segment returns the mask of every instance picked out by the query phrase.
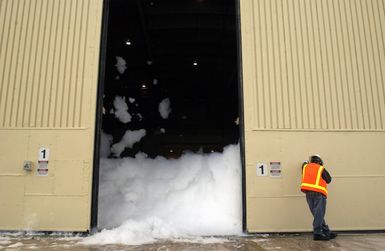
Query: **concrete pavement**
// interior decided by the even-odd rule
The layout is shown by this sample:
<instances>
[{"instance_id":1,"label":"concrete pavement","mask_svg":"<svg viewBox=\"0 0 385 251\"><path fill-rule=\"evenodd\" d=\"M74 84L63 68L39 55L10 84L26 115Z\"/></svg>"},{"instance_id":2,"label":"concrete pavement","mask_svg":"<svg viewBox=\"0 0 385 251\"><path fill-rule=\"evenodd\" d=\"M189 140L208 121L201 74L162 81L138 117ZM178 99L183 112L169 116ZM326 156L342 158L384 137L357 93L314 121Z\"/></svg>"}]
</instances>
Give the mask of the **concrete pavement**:
<instances>
[{"instance_id":1,"label":"concrete pavement","mask_svg":"<svg viewBox=\"0 0 385 251\"><path fill-rule=\"evenodd\" d=\"M385 250L385 233L375 233L361 234L343 233L333 240L324 242L320 241L313 241L311 234L266 235L251 235L240 237L231 237L208 240L197 241L193 242L187 241L176 242L166 241L160 241L156 243L135 246L123 245L83 245L79 244L83 237L72 237L33 235L4 235L0 234L0 250L5 250L9 251L18 250L56 250L91 251L117 250L148 251L230 251L234 250L245 251L282 250L286 251L307 250L311 251L326 250L351 251L376 251Z\"/></svg>"}]
</instances>

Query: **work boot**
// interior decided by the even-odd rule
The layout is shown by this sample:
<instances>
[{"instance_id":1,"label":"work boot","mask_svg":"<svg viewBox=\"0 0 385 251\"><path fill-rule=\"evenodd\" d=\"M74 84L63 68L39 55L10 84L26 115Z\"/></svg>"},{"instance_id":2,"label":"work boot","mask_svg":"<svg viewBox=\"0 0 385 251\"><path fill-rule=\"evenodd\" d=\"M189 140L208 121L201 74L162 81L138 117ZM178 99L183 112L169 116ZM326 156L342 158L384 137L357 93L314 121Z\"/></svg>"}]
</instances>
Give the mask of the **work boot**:
<instances>
[{"instance_id":1,"label":"work boot","mask_svg":"<svg viewBox=\"0 0 385 251\"><path fill-rule=\"evenodd\" d=\"M313 236L313 240L327 241L330 240L330 236L325 234L326 233L314 233Z\"/></svg>"},{"instance_id":2,"label":"work boot","mask_svg":"<svg viewBox=\"0 0 385 251\"><path fill-rule=\"evenodd\" d=\"M329 237L331 239L333 239L337 237L338 235L339 234L330 231L326 233Z\"/></svg>"},{"instance_id":3,"label":"work boot","mask_svg":"<svg viewBox=\"0 0 385 251\"><path fill-rule=\"evenodd\" d=\"M330 240L330 238L323 229L322 227L318 227L314 229L313 234L313 240L318 240L325 241Z\"/></svg>"},{"instance_id":4,"label":"work boot","mask_svg":"<svg viewBox=\"0 0 385 251\"><path fill-rule=\"evenodd\" d=\"M328 236L329 236L330 239L333 239L337 237L337 233L331 232L327 225L324 225L323 228L323 232Z\"/></svg>"}]
</instances>

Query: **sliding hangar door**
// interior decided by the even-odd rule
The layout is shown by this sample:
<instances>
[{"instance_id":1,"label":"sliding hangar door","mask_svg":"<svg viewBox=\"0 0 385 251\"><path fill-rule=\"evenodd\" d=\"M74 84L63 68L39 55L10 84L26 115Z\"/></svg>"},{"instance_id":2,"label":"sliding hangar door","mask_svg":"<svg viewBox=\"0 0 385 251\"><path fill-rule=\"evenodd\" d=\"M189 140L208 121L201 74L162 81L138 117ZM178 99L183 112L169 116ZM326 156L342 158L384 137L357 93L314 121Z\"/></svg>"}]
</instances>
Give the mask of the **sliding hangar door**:
<instances>
[{"instance_id":1,"label":"sliding hangar door","mask_svg":"<svg viewBox=\"0 0 385 251\"><path fill-rule=\"evenodd\" d=\"M242 45L243 91L245 150L247 231L252 232L299 231L310 230L312 220L304 195L300 192L301 164L309 155L317 153L322 156L327 170L331 173L334 181L330 184L326 219L334 230L360 230L385 229L385 130L385 2L381 0L356 1L334 0L318 1L296 0L243 0L240 1ZM261 169L267 169L267 174L262 176Z\"/></svg>"},{"instance_id":2,"label":"sliding hangar door","mask_svg":"<svg viewBox=\"0 0 385 251\"><path fill-rule=\"evenodd\" d=\"M101 27L102 1L92 0L53 1L49 0L2 0L0 4L0 160L0 230L87 231L90 227L92 176L96 98L99 63L99 50Z\"/></svg>"}]
</instances>

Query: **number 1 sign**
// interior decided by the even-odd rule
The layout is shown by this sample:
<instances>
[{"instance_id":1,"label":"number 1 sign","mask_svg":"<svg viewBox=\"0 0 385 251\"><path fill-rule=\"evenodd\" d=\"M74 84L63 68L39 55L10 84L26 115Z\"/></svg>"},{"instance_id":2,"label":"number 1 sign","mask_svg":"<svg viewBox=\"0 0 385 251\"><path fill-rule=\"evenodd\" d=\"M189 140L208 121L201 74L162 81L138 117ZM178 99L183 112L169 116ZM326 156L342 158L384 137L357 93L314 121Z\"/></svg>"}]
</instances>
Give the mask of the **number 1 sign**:
<instances>
[{"instance_id":1,"label":"number 1 sign","mask_svg":"<svg viewBox=\"0 0 385 251\"><path fill-rule=\"evenodd\" d=\"M49 153L49 149L47 148L41 147L39 150L38 162L37 173L38 176L48 176L48 169Z\"/></svg>"},{"instance_id":2,"label":"number 1 sign","mask_svg":"<svg viewBox=\"0 0 385 251\"><path fill-rule=\"evenodd\" d=\"M48 161L49 159L49 149L47 148L41 147L39 150L39 154L38 161Z\"/></svg>"},{"instance_id":3,"label":"number 1 sign","mask_svg":"<svg viewBox=\"0 0 385 251\"><path fill-rule=\"evenodd\" d=\"M264 163L257 163L256 168L257 176L267 176L267 171L266 164Z\"/></svg>"}]
</instances>

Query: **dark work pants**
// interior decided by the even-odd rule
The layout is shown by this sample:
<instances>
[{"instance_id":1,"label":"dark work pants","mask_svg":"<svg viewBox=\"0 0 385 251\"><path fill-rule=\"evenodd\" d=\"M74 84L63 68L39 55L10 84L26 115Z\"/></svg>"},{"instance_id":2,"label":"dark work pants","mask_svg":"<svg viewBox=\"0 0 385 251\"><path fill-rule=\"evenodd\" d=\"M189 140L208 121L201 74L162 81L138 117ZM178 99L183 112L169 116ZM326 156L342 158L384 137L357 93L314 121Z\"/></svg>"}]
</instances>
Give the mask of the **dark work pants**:
<instances>
[{"instance_id":1,"label":"dark work pants","mask_svg":"<svg viewBox=\"0 0 385 251\"><path fill-rule=\"evenodd\" d=\"M313 230L314 234L320 234L323 232L327 232L330 230L329 229L325 222L324 218L326 210L326 206L327 198L323 194L316 192L315 192L310 191L306 192L306 198L311 212L314 218L313 223Z\"/></svg>"}]
</instances>

